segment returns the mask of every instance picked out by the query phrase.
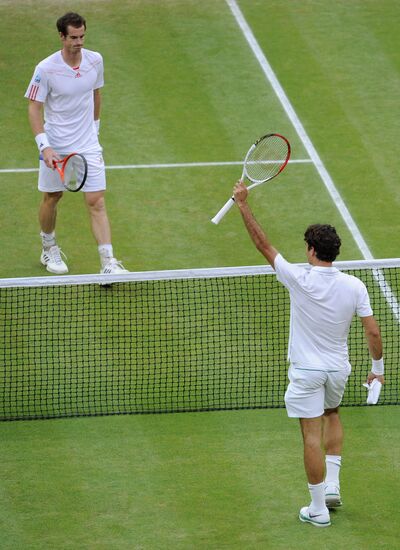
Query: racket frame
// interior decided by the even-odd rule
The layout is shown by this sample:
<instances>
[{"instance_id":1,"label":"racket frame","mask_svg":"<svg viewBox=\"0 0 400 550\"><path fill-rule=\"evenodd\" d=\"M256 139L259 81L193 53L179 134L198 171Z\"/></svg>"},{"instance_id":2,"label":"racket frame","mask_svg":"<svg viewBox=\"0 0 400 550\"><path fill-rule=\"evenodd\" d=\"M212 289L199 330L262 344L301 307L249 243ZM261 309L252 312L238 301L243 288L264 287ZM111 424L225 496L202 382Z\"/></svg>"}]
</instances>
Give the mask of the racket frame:
<instances>
[{"instance_id":1,"label":"racket frame","mask_svg":"<svg viewBox=\"0 0 400 550\"><path fill-rule=\"evenodd\" d=\"M291 147L287 138L280 134L276 133L270 133L261 137L254 142L248 151L244 160L241 181L245 178L252 183L247 188L249 191L255 187L269 181L281 173L289 161L291 153ZM275 173L262 180L257 180L249 176L247 172L246 167L249 158L260 142L271 137L280 137L286 144L288 149L285 161L281 165L279 170ZM218 224L235 203L234 197L232 196L211 220L213 224Z\"/></svg>"},{"instance_id":2,"label":"racket frame","mask_svg":"<svg viewBox=\"0 0 400 550\"><path fill-rule=\"evenodd\" d=\"M86 158L80 153L69 153L65 158L58 160L53 160L53 165L59 174L62 183L67 190L71 192L77 192L82 189L87 179L88 167ZM82 180L78 187L73 188L69 187L65 180L65 167L70 158L75 156L77 156L82 159L84 167L84 172Z\"/></svg>"}]
</instances>

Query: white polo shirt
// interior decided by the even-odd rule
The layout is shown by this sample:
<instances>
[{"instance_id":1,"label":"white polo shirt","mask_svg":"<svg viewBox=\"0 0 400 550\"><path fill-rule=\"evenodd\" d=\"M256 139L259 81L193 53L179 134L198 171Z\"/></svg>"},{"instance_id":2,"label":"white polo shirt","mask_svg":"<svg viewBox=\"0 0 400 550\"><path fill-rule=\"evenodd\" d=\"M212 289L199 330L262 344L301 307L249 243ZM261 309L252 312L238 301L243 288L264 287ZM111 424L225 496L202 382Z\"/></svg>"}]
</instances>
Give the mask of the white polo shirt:
<instances>
[{"instance_id":1,"label":"white polo shirt","mask_svg":"<svg viewBox=\"0 0 400 550\"><path fill-rule=\"evenodd\" d=\"M290 298L290 330L288 350L288 359L292 364L305 368L329 371L346 369L350 368L348 353L347 338L352 319L355 314L361 317L373 315L367 290L363 282L354 276L340 272L337 268L314 266L309 269L289 263L279 253L275 259L275 270L279 281L289 290Z\"/></svg>"},{"instance_id":2,"label":"white polo shirt","mask_svg":"<svg viewBox=\"0 0 400 550\"><path fill-rule=\"evenodd\" d=\"M56 52L40 62L37 66L25 95L26 98L44 103L44 127L51 147L60 154L67 154L73 152L83 153L93 151L101 151L94 122L94 106L93 91L104 86L102 56L98 53L85 49L81 49L82 57L80 67L73 68L64 62L61 51Z\"/></svg>"}]
</instances>

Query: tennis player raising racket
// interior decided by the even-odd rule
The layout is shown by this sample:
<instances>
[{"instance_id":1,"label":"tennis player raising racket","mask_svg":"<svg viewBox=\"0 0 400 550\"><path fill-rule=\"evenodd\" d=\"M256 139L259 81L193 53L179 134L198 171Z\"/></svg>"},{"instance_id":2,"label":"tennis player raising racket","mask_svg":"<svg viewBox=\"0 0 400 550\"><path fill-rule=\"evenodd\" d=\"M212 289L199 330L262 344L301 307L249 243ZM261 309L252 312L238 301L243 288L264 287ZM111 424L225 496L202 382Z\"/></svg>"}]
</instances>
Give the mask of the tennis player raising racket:
<instances>
[{"instance_id":1,"label":"tennis player raising racket","mask_svg":"<svg viewBox=\"0 0 400 550\"><path fill-rule=\"evenodd\" d=\"M368 383L377 378L383 384L384 365L382 355L382 343L379 328L373 315L367 290L363 282L353 276L341 272L331 264L339 254L341 241L334 227L327 225L312 225L305 230L306 257L311 267L307 269L287 262L273 246L264 231L255 219L247 202L248 188L239 180L234 189L234 197L249 235L257 248L275 270L278 280L289 290L291 306L289 347L288 351L289 369L289 383L285 396L285 403L288 416L299 418L304 446L304 461L311 501L310 505L300 509L299 519L319 527L331 525L329 509L342 505L339 478L343 437L343 431L339 415L339 407L351 368L348 355L347 338L352 318L356 313L361 319L372 359L372 368L367 377Z\"/></svg>"},{"instance_id":2,"label":"tennis player raising racket","mask_svg":"<svg viewBox=\"0 0 400 550\"><path fill-rule=\"evenodd\" d=\"M68 272L68 268L61 256L61 251L57 244L55 233L57 206L65 188L59 174L57 161L73 153L78 153L83 156L82 168L78 170L78 176L87 167L87 176L82 187L101 261L101 273L113 274L126 272L122 264L115 259L111 242L111 232L105 205L104 193L106 188L105 170L101 147L98 140L101 100L100 89L103 85L103 60L100 54L83 48L86 28L85 19L78 14L69 12L57 20L57 27L63 48L46 58L37 65L25 96L29 101L29 119L40 154L40 161L38 187L43 194L39 215L42 243L41 263L52 273L63 274Z\"/></svg>"}]
</instances>

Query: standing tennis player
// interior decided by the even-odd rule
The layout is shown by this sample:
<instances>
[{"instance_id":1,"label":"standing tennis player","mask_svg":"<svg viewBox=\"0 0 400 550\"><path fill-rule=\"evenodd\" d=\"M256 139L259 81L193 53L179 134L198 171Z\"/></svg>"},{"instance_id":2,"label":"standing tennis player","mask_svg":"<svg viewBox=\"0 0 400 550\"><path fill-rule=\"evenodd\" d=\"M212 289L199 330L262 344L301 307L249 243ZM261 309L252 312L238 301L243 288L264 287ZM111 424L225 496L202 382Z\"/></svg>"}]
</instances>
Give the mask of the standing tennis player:
<instances>
[{"instance_id":1,"label":"standing tennis player","mask_svg":"<svg viewBox=\"0 0 400 550\"><path fill-rule=\"evenodd\" d=\"M343 431L339 415L339 407L351 368L348 357L347 338L352 318L356 314L361 318L372 359L372 369L367 378L368 383L375 378L384 383L384 369L380 331L372 312L366 287L358 278L341 272L332 265L340 250L341 240L331 225L312 225L305 231L306 255L311 268L307 269L287 262L273 246L255 219L247 202L248 189L240 180L234 188L234 197L248 232L255 245L275 270L278 279L289 291L291 308L288 358L290 362L289 373L289 383L285 396L285 403L288 416L299 418L304 446L304 461L311 501L309 506L301 508L299 518L321 528L330 525L329 509L342 505L339 478L343 437Z\"/></svg>"},{"instance_id":2,"label":"standing tennis player","mask_svg":"<svg viewBox=\"0 0 400 550\"><path fill-rule=\"evenodd\" d=\"M25 96L29 101L29 120L39 151L40 157L38 188L43 193L39 213L42 243L41 263L52 273L63 274L68 272L68 268L61 256L61 251L57 244L55 234L57 206L63 195L64 188L53 165L53 161L73 152L77 152L85 155L88 165L88 175L83 191L91 222L92 231L98 246L101 264L101 273L113 274L127 272L119 261L115 259L111 242L111 232L105 205L104 195L106 187L105 168L98 136L100 124L101 94L99 89L104 85L103 74L103 60L100 54L83 48L86 28L85 19L76 13L69 12L57 20L57 27L61 41L62 48L39 63L35 70Z\"/></svg>"}]
</instances>

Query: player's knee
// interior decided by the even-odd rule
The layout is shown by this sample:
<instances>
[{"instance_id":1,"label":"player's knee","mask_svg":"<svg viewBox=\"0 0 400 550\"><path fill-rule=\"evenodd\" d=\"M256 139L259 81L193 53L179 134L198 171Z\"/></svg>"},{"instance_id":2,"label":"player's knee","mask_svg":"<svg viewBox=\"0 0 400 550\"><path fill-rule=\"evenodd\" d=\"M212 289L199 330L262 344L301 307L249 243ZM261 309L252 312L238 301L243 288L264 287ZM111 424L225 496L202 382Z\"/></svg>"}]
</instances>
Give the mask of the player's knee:
<instances>
[{"instance_id":1,"label":"player's knee","mask_svg":"<svg viewBox=\"0 0 400 550\"><path fill-rule=\"evenodd\" d=\"M56 203L62 198L63 194L62 190L58 192L53 192L49 193L47 192L43 193L43 202L50 203Z\"/></svg>"},{"instance_id":2,"label":"player's knee","mask_svg":"<svg viewBox=\"0 0 400 550\"><path fill-rule=\"evenodd\" d=\"M92 195L88 193L86 195L86 203L89 209L93 212L98 213L104 211L105 211L105 200L103 195Z\"/></svg>"}]
</instances>

